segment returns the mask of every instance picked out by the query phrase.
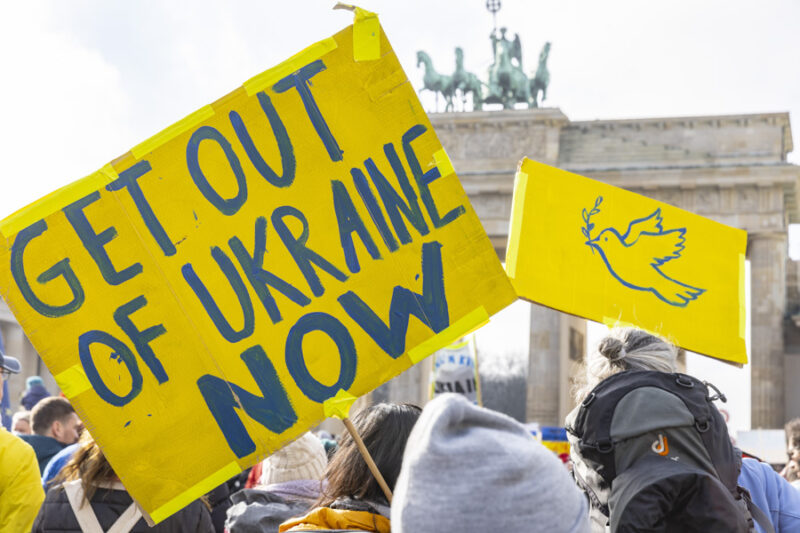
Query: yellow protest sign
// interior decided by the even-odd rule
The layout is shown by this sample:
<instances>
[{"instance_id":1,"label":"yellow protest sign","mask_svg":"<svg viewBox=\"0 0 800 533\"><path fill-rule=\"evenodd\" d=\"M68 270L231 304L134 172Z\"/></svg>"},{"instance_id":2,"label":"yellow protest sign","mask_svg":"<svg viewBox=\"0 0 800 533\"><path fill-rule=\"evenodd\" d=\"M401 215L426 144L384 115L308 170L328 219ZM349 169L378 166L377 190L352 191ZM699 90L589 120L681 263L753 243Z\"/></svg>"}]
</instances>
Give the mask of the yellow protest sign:
<instances>
[{"instance_id":1,"label":"yellow protest sign","mask_svg":"<svg viewBox=\"0 0 800 533\"><path fill-rule=\"evenodd\" d=\"M4 298L133 497L156 523L296 437L323 418L327 399L363 395L473 328L516 299L513 289L375 15L358 11L356 25L314 45L146 141L92 175L54 193L0 222L0 283Z\"/></svg>"},{"instance_id":2,"label":"yellow protest sign","mask_svg":"<svg viewBox=\"0 0 800 533\"><path fill-rule=\"evenodd\" d=\"M747 362L745 347L744 268L746 233L658 201L594 180L529 160L523 159L516 178L506 261L506 269L519 296L545 306L607 324L632 324L662 336L691 351L739 364Z\"/></svg>"}]
</instances>

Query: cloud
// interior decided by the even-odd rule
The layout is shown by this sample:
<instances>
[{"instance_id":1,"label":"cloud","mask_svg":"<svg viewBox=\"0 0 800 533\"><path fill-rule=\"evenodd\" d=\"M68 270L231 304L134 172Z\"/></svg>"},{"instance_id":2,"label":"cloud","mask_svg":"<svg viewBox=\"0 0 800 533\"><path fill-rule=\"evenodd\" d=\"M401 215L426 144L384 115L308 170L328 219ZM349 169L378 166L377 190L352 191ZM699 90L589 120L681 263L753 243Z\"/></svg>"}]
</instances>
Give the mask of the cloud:
<instances>
[{"instance_id":1,"label":"cloud","mask_svg":"<svg viewBox=\"0 0 800 533\"><path fill-rule=\"evenodd\" d=\"M0 197L0 216L4 216L50 192L95 170L124 151L129 135L129 99L121 85L119 71L104 60L100 54L75 42L70 36L53 30L48 15L40 4L33 2L16 2L4 6L4 14L0 21L0 47L5 51L0 57L0 71L5 72L4 81L0 88L0 99L3 103L3 127L0 133L3 163L3 193Z\"/></svg>"}]
</instances>

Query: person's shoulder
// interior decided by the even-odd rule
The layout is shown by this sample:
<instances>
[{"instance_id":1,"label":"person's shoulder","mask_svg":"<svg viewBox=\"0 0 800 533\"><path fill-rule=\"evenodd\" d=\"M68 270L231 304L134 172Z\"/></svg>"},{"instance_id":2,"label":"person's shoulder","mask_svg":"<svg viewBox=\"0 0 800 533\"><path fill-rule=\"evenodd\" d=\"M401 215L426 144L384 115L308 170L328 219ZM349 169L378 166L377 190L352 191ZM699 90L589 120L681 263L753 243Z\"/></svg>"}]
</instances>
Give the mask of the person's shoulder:
<instances>
[{"instance_id":1,"label":"person's shoulder","mask_svg":"<svg viewBox=\"0 0 800 533\"><path fill-rule=\"evenodd\" d=\"M35 458L35 451L28 441L19 436L13 434L4 429L0 429L0 447L4 452L1 456L6 457L10 452L12 456L19 457L29 456Z\"/></svg>"},{"instance_id":2,"label":"person's shoulder","mask_svg":"<svg viewBox=\"0 0 800 533\"><path fill-rule=\"evenodd\" d=\"M744 487L752 491L752 486L756 484L763 486L767 485L771 478L770 472L774 472L771 466L755 459L747 458L743 458L740 474L740 484L751 485Z\"/></svg>"}]
</instances>

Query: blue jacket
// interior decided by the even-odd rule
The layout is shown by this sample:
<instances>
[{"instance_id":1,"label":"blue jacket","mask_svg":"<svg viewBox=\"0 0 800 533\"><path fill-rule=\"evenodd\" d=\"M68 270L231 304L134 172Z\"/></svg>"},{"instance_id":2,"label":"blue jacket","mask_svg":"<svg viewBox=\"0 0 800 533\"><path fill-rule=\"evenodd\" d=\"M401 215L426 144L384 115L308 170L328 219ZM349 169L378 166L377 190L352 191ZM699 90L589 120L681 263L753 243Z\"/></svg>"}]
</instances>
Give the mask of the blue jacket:
<instances>
[{"instance_id":1,"label":"blue jacket","mask_svg":"<svg viewBox=\"0 0 800 533\"><path fill-rule=\"evenodd\" d=\"M753 503L766 514L770 517L776 533L800 532L800 491L793 487L767 464L753 459L745 458L742 463L742 468L738 480L739 485L747 489L750 493ZM765 532L756 522L756 530L760 533Z\"/></svg>"},{"instance_id":2,"label":"blue jacket","mask_svg":"<svg viewBox=\"0 0 800 533\"><path fill-rule=\"evenodd\" d=\"M44 490L47 491L49 483L56 477L71 458L80 445L80 443L75 443L64 448L51 458L47 464L42 474L42 481Z\"/></svg>"}]
</instances>

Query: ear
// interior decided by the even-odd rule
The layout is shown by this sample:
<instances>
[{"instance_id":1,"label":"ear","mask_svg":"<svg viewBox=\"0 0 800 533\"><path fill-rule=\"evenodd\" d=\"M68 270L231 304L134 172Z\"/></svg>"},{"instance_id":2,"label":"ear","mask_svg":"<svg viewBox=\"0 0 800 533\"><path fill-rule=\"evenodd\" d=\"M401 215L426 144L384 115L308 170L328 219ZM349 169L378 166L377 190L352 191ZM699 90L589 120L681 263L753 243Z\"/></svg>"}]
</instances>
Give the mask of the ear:
<instances>
[{"instance_id":1,"label":"ear","mask_svg":"<svg viewBox=\"0 0 800 533\"><path fill-rule=\"evenodd\" d=\"M55 420L51 426L50 432L52 437L58 439L62 436L63 430L63 425L60 420Z\"/></svg>"}]
</instances>

